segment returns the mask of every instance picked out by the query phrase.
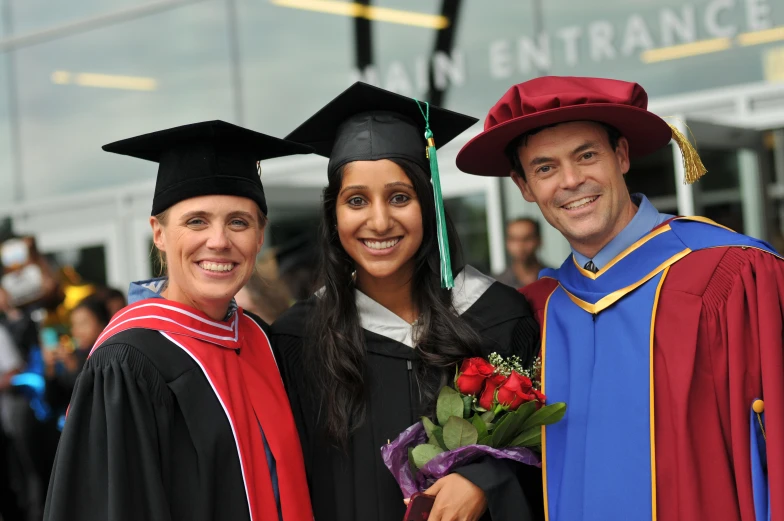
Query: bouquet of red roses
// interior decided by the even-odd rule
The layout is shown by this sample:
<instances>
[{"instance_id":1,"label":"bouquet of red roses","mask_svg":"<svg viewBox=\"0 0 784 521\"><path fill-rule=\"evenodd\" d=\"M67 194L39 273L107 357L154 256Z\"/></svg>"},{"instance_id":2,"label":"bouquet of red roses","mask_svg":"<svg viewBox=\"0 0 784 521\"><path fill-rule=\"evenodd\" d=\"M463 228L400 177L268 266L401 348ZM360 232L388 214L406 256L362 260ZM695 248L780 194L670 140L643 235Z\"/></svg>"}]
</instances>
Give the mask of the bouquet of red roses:
<instances>
[{"instance_id":1,"label":"bouquet of red roses","mask_svg":"<svg viewBox=\"0 0 784 521\"><path fill-rule=\"evenodd\" d=\"M558 421L565 415L566 406L563 402L546 405L546 398L539 389L541 364L538 358L530 369L523 370L518 357L505 359L494 353L488 359L474 358L464 361L456 375L455 388L445 387L439 393L436 410L436 422L425 417L381 449L384 462L393 474L406 498L424 490L453 469L485 456L512 460L540 467L541 427Z\"/></svg>"}]
</instances>

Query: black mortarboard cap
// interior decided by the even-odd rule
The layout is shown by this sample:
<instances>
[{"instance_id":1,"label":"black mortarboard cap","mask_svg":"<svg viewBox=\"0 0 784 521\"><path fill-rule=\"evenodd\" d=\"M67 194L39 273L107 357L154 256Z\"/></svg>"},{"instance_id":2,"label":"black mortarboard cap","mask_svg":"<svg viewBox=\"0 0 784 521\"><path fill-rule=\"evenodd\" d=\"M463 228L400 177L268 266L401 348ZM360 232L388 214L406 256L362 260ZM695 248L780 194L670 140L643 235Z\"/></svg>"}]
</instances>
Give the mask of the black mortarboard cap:
<instances>
[{"instance_id":1,"label":"black mortarboard cap","mask_svg":"<svg viewBox=\"0 0 784 521\"><path fill-rule=\"evenodd\" d=\"M221 121L216 120L181 126L130 138L108 144L102 147L104 151L135 157L159 163L151 215L156 215L182 200L205 195L232 195L250 198L256 202L263 213L267 214L267 206L257 161L278 157L313 152L311 147L260 133Z\"/></svg>"},{"instance_id":2,"label":"black mortarboard cap","mask_svg":"<svg viewBox=\"0 0 784 521\"><path fill-rule=\"evenodd\" d=\"M428 171L431 167L426 153L426 122L424 114L425 104L404 96L361 82L356 82L288 135L286 139L311 145L317 154L330 158L328 170L330 175L350 161L399 158L413 161ZM429 106L429 125L439 147L446 144L475 123L478 119L441 108Z\"/></svg>"},{"instance_id":3,"label":"black mortarboard cap","mask_svg":"<svg viewBox=\"0 0 784 521\"><path fill-rule=\"evenodd\" d=\"M352 161L390 159L396 158L409 160L430 172L435 201L442 288L450 288L454 285L436 150L438 146L443 146L479 120L475 118L444 109L360 82L356 82L291 133L285 138L313 146L317 154L329 157L328 176L332 177L344 165Z\"/></svg>"}]
</instances>

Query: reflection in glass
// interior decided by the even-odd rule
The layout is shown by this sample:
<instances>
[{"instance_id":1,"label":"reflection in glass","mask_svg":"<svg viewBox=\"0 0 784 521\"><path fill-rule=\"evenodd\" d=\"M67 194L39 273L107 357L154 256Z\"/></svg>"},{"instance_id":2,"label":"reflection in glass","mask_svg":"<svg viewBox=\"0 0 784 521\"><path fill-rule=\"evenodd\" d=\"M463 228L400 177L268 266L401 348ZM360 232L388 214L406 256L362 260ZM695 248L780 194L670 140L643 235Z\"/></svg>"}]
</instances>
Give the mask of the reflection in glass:
<instances>
[{"instance_id":1,"label":"reflection in glass","mask_svg":"<svg viewBox=\"0 0 784 521\"><path fill-rule=\"evenodd\" d=\"M353 18L277 6L266 1L250 0L236 0L237 5L242 84L244 103L243 123L250 128L275 135L285 135L351 84L353 80Z\"/></svg>"},{"instance_id":2,"label":"reflection in glass","mask_svg":"<svg viewBox=\"0 0 784 521\"><path fill-rule=\"evenodd\" d=\"M79 21L89 17L99 16L117 12L146 3L151 3L151 0L80 0L73 2L60 2L48 0L5 0L10 3L14 26L13 35L20 35L52 28Z\"/></svg>"},{"instance_id":3,"label":"reflection in glass","mask_svg":"<svg viewBox=\"0 0 784 521\"><path fill-rule=\"evenodd\" d=\"M0 57L0 186L5 187L0 192L0 204L7 204L15 201L18 190L18 185L21 181L21 177L14 167L14 155L12 135L12 123L11 118L13 101L9 96L8 71L8 55L3 53Z\"/></svg>"},{"instance_id":4,"label":"reflection in glass","mask_svg":"<svg viewBox=\"0 0 784 521\"><path fill-rule=\"evenodd\" d=\"M27 196L31 198L63 193L76 193L102 187L153 179L157 165L103 153L99 147L110 141L191 122L212 119L234 120L224 5L219 2L199 2L155 15L25 48L17 52L21 122L22 165ZM155 90L132 85L141 78L155 79Z\"/></svg>"}]
</instances>

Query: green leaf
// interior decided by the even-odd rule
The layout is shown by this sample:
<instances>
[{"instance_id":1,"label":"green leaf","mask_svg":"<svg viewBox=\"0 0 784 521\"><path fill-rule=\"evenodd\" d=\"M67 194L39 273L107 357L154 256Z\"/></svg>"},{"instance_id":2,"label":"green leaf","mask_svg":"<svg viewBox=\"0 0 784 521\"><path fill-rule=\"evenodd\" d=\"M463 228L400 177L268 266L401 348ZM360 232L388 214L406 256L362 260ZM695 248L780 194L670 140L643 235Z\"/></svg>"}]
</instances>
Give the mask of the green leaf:
<instances>
[{"instance_id":1,"label":"green leaf","mask_svg":"<svg viewBox=\"0 0 784 521\"><path fill-rule=\"evenodd\" d=\"M486 435L486 436L479 438L477 442L478 445L492 446L491 442L492 438L492 436L490 435Z\"/></svg>"},{"instance_id":2,"label":"green leaf","mask_svg":"<svg viewBox=\"0 0 784 521\"><path fill-rule=\"evenodd\" d=\"M442 449L443 450L447 450L446 446L443 439L443 429L437 425L428 439L428 443L429 443Z\"/></svg>"},{"instance_id":3,"label":"green leaf","mask_svg":"<svg viewBox=\"0 0 784 521\"><path fill-rule=\"evenodd\" d=\"M509 446L520 447L536 447L541 445L541 427L531 427L524 431L510 442Z\"/></svg>"},{"instance_id":4,"label":"green leaf","mask_svg":"<svg viewBox=\"0 0 784 521\"><path fill-rule=\"evenodd\" d=\"M429 444L423 444L414 448L411 455L413 459L415 466L420 469L435 456L443 452L445 452L439 448Z\"/></svg>"},{"instance_id":5,"label":"green leaf","mask_svg":"<svg viewBox=\"0 0 784 521\"><path fill-rule=\"evenodd\" d=\"M553 424L559 421L564 417L566 410L566 404L562 402L555 403L545 406L532 414L527 420L523 426L523 429Z\"/></svg>"},{"instance_id":6,"label":"green leaf","mask_svg":"<svg viewBox=\"0 0 784 521\"><path fill-rule=\"evenodd\" d=\"M441 449L446 450L443 440L443 434L442 427L436 425L430 420L426 417L422 417L422 422L426 432L428 436L428 443L441 448Z\"/></svg>"},{"instance_id":7,"label":"green leaf","mask_svg":"<svg viewBox=\"0 0 784 521\"><path fill-rule=\"evenodd\" d=\"M437 426L428 418L426 417L422 417L422 422L428 437L432 436L433 431L435 430Z\"/></svg>"},{"instance_id":8,"label":"green leaf","mask_svg":"<svg viewBox=\"0 0 784 521\"><path fill-rule=\"evenodd\" d=\"M533 401L532 402L528 402L521 405L516 412L516 414L526 421L534 414L536 413L537 402Z\"/></svg>"},{"instance_id":9,"label":"green leaf","mask_svg":"<svg viewBox=\"0 0 784 521\"><path fill-rule=\"evenodd\" d=\"M462 396L463 406L463 418L469 418L471 414L471 410L474 398L471 396Z\"/></svg>"},{"instance_id":10,"label":"green leaf","mask_svg":"<svg viewBox=\"0 0 784 521\"><path fill-rule=\"evenodd\" d=\"M444 442L445 442L447 449L451 450L476 443L478 439L478 431L471 423L464 419L456 417L452 417L447 422L443 429Z\"/></svg>"},{"instance_id":11,"label":"green leaf","mask_svg":"<svg viewBox=\"0 0 784 521\"><path fill-rule=\"evenodd\" d=\"M419 469L416 466L415 461L414 463L413 452L414 448L412 447L408 447L408 460L412 475L416 476L417 473Z\"/></svg>"},{"instance_id":12,"label":"green leaf","mask_svg":"<svg viewBox=\"0 0 784 521\"><path fill-rule=\"evenodd\" d=\"M495 415L493 411L487 411L482 414L481 413L481 418L486 424L494 421L495 417Z\"/></svg>"},{"instance_id":13,"label":"green leaf","mask_svg":"<svg viewBox=\"0 0 784 521\"><path fill-rule=\"evenodd\" d=\"M475 427L478 433L478 437L481 439L488 434L488 430L487 425L482 418L478 415L474 415L471 420L472 425Z\"/></svg>"},{"instance_id":14,"label":"green leaf","mask_svg":"<svg viewBox=\"0 0 784 521\"><path fill-rule=\"evenodd\" d=\"M462 418L464 406L463 402L458 392L448 386L441 389L437 402L437 418L439 423L443 428L451 416Z\"/></svg>"},{"instance_id":15,"label":"green leaf","mask_svg":"<svg viewBox=\"0 0 784 521\"><path fill-rule=\"evenodd\" d=\"M507 413L504 418L496 424L492 437L492 446L496 448L501 448L509 446L509 443L524 430L524 425L529 418L534 412L536 408L536 402L527 402L519 407L516 411Z\"/></svg>"},{"instance_id":16,"label":"green leaf","mask_svg":"<svg viewBox=\"0 0 784 521\"><path fill-rule=\"evenodd\" d=\"M440 427L434 431L434 436L439 447L443 450L447 450L446 443L445 445L443 434L443 428Z\"/></svg>"}]
</instances>

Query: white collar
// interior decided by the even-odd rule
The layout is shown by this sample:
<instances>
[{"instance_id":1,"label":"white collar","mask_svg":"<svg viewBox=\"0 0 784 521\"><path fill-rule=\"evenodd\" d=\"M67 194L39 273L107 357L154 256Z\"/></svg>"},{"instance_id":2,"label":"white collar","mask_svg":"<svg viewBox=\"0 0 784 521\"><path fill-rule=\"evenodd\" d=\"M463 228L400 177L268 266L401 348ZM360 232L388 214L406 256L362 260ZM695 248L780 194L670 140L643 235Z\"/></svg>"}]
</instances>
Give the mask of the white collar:
<instances>
[{"instance_id":1,"label":"white collar","mask_svg":"<svg viewBox=\"0 0 784 521\"><path fill-rule=\"evenodd\" d=\"M414 336L414 327L403 319L359 290L355 290L356 304L362 328L399 342L411 348L415 347ZM455 284L452 290L452 304L458 315L465 313L487 290L496 281L468 265L455 277Z\"/></svg>"}]
</instances>

